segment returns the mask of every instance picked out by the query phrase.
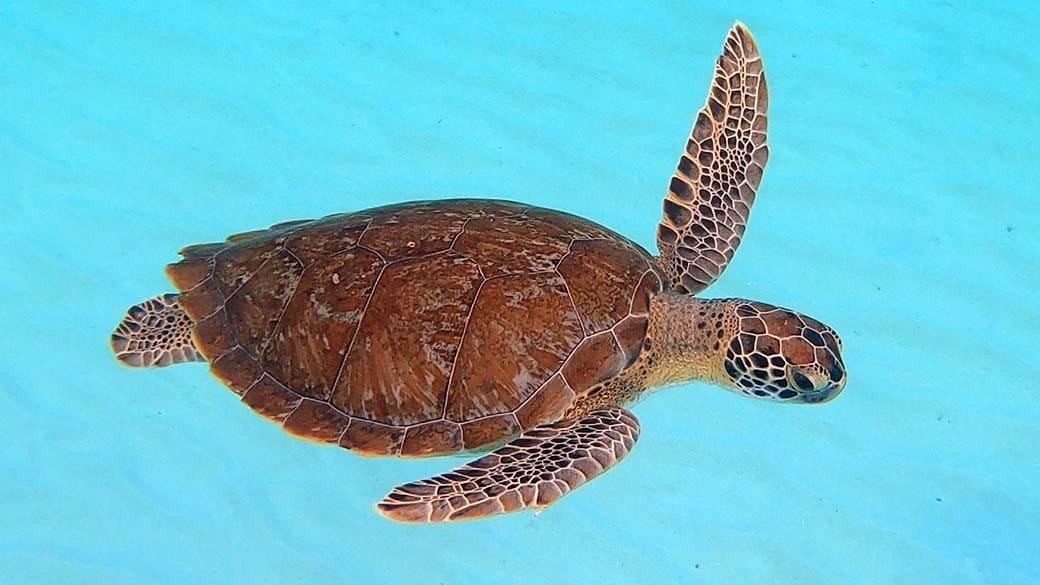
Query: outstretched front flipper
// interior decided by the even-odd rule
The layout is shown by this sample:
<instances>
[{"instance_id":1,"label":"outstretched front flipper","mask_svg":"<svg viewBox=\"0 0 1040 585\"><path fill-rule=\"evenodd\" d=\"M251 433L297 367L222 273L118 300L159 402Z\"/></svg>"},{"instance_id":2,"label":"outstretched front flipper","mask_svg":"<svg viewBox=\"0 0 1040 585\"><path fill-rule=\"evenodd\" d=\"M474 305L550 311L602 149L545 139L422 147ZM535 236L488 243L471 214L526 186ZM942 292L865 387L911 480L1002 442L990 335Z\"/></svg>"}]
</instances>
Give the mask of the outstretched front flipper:
<instances>
[{"instance_id":1,"label":"outstretched front flipper","mask_svg":"<svg viewBox=\"0 0 1040 585\"><path fill-rule=\"evenodd\" d=\"M178 304L176 294L165 294L132 306L111 336L111 346L118 359L127 365L135 367L159 367L193 361L207 361L196 349L192 340L193 322Z\"/></svg>"},{"instance_id":2,"label":"outstretched front flipper","mask_svg":"<svg viewBox=\"0 0 1040 585\"><path fill-rule=\"evenodd\" d=\"M583 418L541 426L526 432L511 442L487 455L451 472L395 488L376 506L384 516L403 522L437 522L479 518L529 508L544 509L562 497L610 468L627 455L639 436L639 423L628 410L613 408L594 411Z\"/></svg>"},{"instance_id":3,"label":"outstretched front flipper","mask_svg":"<svg viewBox=\"0 0 1040 585\"><path fill-rule=\"evenodd\" d=\"M664 202L663 218L658 227L658 243L661 264L676 291L696 294L716 280L728 265L741 241L768 156L766 142L768 95L761 57L753 37L743 25L738 23L730 32L718 61L706 105L699 113Z\"/></svg>"}]
</instances>

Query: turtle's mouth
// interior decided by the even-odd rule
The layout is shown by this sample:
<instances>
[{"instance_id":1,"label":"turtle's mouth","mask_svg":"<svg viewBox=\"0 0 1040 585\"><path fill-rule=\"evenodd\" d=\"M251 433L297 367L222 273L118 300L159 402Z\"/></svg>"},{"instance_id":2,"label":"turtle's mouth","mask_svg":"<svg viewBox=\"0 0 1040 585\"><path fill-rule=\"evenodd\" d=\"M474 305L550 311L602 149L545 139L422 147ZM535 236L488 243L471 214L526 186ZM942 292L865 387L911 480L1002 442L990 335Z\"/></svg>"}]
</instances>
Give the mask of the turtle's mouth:
<instances>
[{"instance_id":1,"label":"turtle's mouth","mask_svg":"<svg viewBox=\"0 0 1040 585\"><path fill-rule=\"evenodd\" d=\"M808 392L802 394L802 402L812 404L818 404L827 402L837 397L842 391L845 385L845 380L843 379L839 382L835 383L831 383L824 387L814 391Z\"/></svg>"}]
</instances>

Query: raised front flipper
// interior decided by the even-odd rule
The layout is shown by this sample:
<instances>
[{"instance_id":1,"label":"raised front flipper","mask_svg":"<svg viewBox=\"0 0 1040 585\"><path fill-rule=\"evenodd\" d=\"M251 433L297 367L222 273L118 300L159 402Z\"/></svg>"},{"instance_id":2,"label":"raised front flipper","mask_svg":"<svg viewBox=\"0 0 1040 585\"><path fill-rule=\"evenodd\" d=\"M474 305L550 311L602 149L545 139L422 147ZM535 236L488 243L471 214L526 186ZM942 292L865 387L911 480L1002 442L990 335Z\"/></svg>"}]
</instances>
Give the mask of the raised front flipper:
<instances>
[{"instance_id":1,"label":"raised front flipper","mask_svg":"<svg viewBox=\"0 0 1040 585\"><path fill-rule=\"evenodd\" d=\"M110 342L116 357L124 364L135 367L161 367L185 362L205 360L196 349L192 340L193 321L178 304L176 294L164 294L140 303L131 307L112 335Z\"/></svg>"},{"instance_id":2,"label":"raised front flipper","mask_svg":"<svg viewBox=\"0 0 1040 585\"><path fill-rule=\"evenodd\" d=\"M485 456L451 472L397 487L378 504L378 510L386 517L403 522L438 522L480 518L530 508L543 509L610 468L626 456L638 438L640 424L628 410L613 408L594 411L581 419L559 422L529 430L506 445Z\"/></svg>"},{"instance_id":3,"label":"raised front flipper","mask_svg":"<svg viewBox=\"0 0 1040 585\"><path fill-rule=\"evenodd\" d=\"M699 113L664 202L663 218L658 227L658 243L661 264L676 291L694 294L704 289L721 275L732 258L741 241L768 156L766 142L768 95L761 57L752 34L739 22L730 32L716 66L712 85L705 106Z\"/></svg>"}]
</instances>

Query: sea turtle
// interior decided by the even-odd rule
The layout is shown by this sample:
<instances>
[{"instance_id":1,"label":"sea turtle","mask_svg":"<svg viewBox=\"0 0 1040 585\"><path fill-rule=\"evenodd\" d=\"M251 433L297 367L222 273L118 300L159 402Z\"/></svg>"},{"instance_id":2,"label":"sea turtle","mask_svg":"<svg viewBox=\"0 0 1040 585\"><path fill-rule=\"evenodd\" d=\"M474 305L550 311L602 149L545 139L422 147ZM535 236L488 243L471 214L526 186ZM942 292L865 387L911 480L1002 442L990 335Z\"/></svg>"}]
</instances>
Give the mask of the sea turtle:
<instances>
[{"instance_id":1,"label":"sea turtle","mask_svg":"<svg viewBox=\"0 0 1040 585\"><path fill-rule=\"evenodd\" d=\"M627 407L649 388L693 380L713 382L750 396L784 402L819 403L835 397L847 382L837 333L819 321L783 308L741 299L704 300L692 297L718 278L738 247L767 160L766 133L767 89L760 55L751 33L738 22L727 36L706 104L699 113L667 193L657 234L658 258L617 232L570 214L506 201L467 199L412 202L311 220L289 222L229 237L225 242L190 246L166 271L181 293L163 295L132 307L111 337L112 348L123 363L141 368L201 360L250 407L297 436L375 456L435 456L475 450L491 451L454 471L395 488L376 506L383 515L400 521L431 522L476 518L527 508L541 509L615 465L633 448L641 429Z\"/></svg>"}]
</instances>

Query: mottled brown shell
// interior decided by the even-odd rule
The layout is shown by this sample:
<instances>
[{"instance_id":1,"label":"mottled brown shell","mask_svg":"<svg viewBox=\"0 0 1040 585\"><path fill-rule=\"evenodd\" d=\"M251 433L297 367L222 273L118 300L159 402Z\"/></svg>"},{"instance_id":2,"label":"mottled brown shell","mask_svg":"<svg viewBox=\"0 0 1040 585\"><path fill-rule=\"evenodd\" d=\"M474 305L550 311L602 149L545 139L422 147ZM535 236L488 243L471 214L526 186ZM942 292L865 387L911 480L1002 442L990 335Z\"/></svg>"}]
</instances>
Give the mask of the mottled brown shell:
<instances>
[{"instance_id":1,"label":"mottled brown shell","mask_svg":"<svg viewBox=\"0 0 1040 585\"><path fill-rule=\"evenodd\" d=\"M637 357L647 328L648 297L663 285L654 261L640 246L601 226L560 212L480 199L408 203L310 221L291 222L183 250L184 261L169 266L168 274L182 292L180 302L196 324L194 338L199 350L211 363L213 372L258 412L281 423L293 434L375 455L438 455L500 443L523 430L558 419L578 395L619 373Z\"/></svg>"}]
</instances>

